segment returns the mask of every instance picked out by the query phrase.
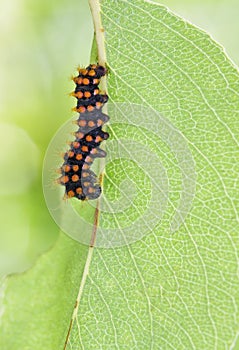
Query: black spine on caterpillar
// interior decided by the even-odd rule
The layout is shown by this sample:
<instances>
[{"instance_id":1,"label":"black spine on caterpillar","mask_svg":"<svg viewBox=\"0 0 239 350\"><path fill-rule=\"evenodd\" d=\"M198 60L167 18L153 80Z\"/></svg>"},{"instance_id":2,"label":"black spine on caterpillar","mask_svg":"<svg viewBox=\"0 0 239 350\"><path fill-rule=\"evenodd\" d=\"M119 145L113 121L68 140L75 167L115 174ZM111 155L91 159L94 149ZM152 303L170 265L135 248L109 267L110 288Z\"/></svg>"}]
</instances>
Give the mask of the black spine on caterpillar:
<instances>
[{"instance_id":1,"label":"black spine on caterpillar","mask_svg":"<svg viewBox=\"0 0 239 350\"><path fill-rule=\"evenodd\" d=\"M98 87L101 77L106 74L106 68L93 64L84 69L79 69L79 76L72 78L76 85L75 91L70 94L77 98L77 105L73 110L80 114L76 122L79 128L74 134L76 139L71 143L69 151L64 154L64 162L60 169L61 176L58 180L59 183L65 186L65 196L68 198L75 197L81 200L95 199L99 197L101 193L101 188L98 180L94 172L89 169L95 157L106 157L106 152L99 148L101 142L109 137L108 133L103 131L102 127L110 118L102 112L103 105L107 102L108 98L107 94L101 94Z\"/></svg>"}]
</instances>

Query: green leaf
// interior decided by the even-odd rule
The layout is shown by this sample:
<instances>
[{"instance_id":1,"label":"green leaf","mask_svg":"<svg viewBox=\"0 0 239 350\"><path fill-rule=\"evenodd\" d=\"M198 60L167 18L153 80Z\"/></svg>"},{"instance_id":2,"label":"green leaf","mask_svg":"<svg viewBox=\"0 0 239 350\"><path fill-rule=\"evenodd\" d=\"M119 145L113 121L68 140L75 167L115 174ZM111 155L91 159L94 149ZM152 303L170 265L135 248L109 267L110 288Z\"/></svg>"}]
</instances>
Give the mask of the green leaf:
<instances>
[{"instance_id":1,"label":"green leaf","mask_svg":"<svg viewBox=\"0 0 239 350\"><path fill-rule=\"evenodd\" d=\"M40 257L36 265L30 270L22 274L10 277L6 280L2 280L0 304L0 310L3 314L1 324L0 348L5 350L26 349L62 349L74 306L87 252L87 247L78 244L65 235L62 234L54 248L46 254Z\"/></svg>"},{"instance_id":2,"label":"green leaf","mask_svg":"<svg viewBox=\"0 0 239 350\"><path fill-rule=\"evenodd\" d=\"M134 125L134 114L129 109L130 122L122 124L114 122L110 127L111 140L133 140L143 149L149 147L153 155L159 157L168 181L168 203L155 226L138 242L115 249L95 249L86 281L82 281L83 265L87 258L87 249L66 237L62 236L54 249L39 259L35 267L23 275L10 277L5 288L3 323L0 347L6 349L62 349L65 341L79 287L83 289L77 316L74 320L66 349L232 349L238 332L238 303L239 299L238 268L238 144L239 74L220 47L205 33L184 21L161 6L143 0L125 1L102 0L102 18L106 36L107 56L109 70L108 85L111 102L142 104L146 114L153 109L160 116L158 122L153 117L147 130ZM182 138L171 139L175 134L167 134L169 139L163 137L166 127L157 135L151 133L151 126L157 131L158 125L170 125L179 133L186 144L194 161L196 181L195 193L190 210L176 231L171 230L172 221L188 188L184 188L184 163L177 158L175 146ZM151 200L150 182L155 180L140 171L134 174L127 159L113 159L107 166L107 176L105 180L105 194L109 201L117 200L114 187L127 178L128 171L136 189L143 188L143 201L133 202L140 214ZM103 224L114 227L117 222L124 226L122 213L115 213L114 217L109 215ZM131 221L127 225L134 225L135 216L129 216ZM151 158L146 165L151 168Z\"/></svg>"},{"instance_id":3,"label":"green leaf","mask_svg":"<svg viewBox=\"0 0 239 350\"><path fill-rule=\"evenodd\" d=\"M239 88L239 78L238 73L219 46L205 33L172 14L163 7L144 1L115 1L103 0L102 5L103 26L106 33L107 59L110 71L108 79L110 101L144 104L146 112L150 106L161 113L184 136L194 160L197 177L196 192L191 210L178 230L172 234L166 225L166 221L172 217L170 205L166 210L162 222L158 221L158 227L141 241L121 249L95 251L90 271L68 348L81 349L145 349L223 349L231 347L238 331L238 218L237 214L238 204L237 193L238 177L238 139L236 133L238 128ZM172 152L167 152L160 157L166 168L169 182L170 198L177 204L176 192L181 192L180 169ZM128 138L138 136L125 129ZM139 179L135 173L134 183ZM115 136L122 137L122 131ZM157 145L153 151L158 154ZM129 112L132 123L133 115Z\"/></svg>"}]
</instances>

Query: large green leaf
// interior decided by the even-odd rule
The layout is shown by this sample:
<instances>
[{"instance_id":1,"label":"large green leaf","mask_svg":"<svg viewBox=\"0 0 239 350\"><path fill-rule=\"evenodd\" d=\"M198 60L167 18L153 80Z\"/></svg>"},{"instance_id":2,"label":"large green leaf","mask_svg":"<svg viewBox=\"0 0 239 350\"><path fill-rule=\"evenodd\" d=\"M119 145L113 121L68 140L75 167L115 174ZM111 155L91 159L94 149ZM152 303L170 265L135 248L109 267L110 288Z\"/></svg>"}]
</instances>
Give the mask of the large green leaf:
<instances>
[{"instance_id":1,"label":"large green leaf","mask_svg":"<svg viewBox=\"0 0 239 350\"><path fill-rule=\"evenodd\" d=\"M196 164L197 189L192 208L183 226L173 234L162 224L143 240L123 249L95 252L92 263L90 276L86 284L77 319L73 328L71 345L75 350L82 347L91 348L140 349L147 348L198 349L229 348L236 336L238 319L237 307L238 303L238 227L236 187L238 168L238 141L235 132L238 126L239 88L238 73L226 57L221 48L207 35L175 16L164 8L145 1L106 1L102 1L103 23L106 33L107 55L110 70L109 91L111 100L138 103L153 107L181 131L187 141ZM165 162L172 194L180 190L180 184L175 184L179 165L173 160L174 155L167 152ZM170 217L170 207L165 213L166 218ZM137 183L137 174L133 179Z\"/></svg>"},{"instance_id":2,"label":"large green leaf","mask_svg":"<svg viewBox=\"0 0 239 350\"><path fill-rule=\"evenodd\" d=\"M192 206L181 226L172 233L171 224L180 203L180 197L188 191L183 186L183 165L175 155L177 151L171 138L175 135L167 134L169 141L160 134L152 134L150 129L133 126L133 113L129 111L130 121L127 125L114 122L110 128L112 139L127 142L132 139L140 145L149 147L153 155L159 157L168 179L168 204L156 225L138 242L115 249L95 249L87 278L82 281L83 266L88 249L62 236L55 248L40 259L35 267L24 275L10 278L5 290L3 322L4 326L0 344L3 349L62 349L64 344L79 287L83 290L77 316L73 321L67 349L232 349L238 332L238 301L239 297L238 268L238 141L237 137L239 101L239 74L219 46L205 33L177 17L161 6L143 0L125 1L102 0L102 18L106 35L107 57L110 72L108 77L109 95L112 102L143 104L147 116L150 107L159 112L159 125L164 121L180 133L194 160L197 183ZM107 176L105 180L105 193L109 200L114 199L112 185L119 185L131 169L132 161L114 159L107 166ZM148 185L154 178L133 170L130 177L136 188L145 186L144 201L134 202L140 213L150 204L151 194ZM123 226L122 213L115 213L114 217L109 216L103 224L115 226L117 222ZM158 126L157 121L151 119L156 131ZM132 227L136 217L130 215ZM152 166L148 158L148 167Z\"/></svg>"}]
</instances>

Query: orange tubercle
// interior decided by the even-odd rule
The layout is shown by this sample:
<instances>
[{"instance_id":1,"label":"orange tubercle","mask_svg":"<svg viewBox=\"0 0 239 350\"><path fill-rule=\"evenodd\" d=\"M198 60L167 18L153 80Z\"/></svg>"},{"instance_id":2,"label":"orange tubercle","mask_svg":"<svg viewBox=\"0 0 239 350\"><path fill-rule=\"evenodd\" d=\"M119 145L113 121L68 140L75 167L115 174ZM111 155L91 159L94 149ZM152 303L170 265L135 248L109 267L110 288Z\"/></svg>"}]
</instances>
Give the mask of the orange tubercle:
<instances>
[{"instance_id":1,"label":"orange tubercle","mask_svg":"<svg viewBox=\"0 0 239 350\"><path fill-rule=\"evenodd\" d=\"M85 91L84 93L84 97L89 98L91 97L91 93L89 91Z\"/></svg>"},{"instance_id":2,"label":"orange tubercle","mask_svg":"<svg viewBox=\"0 0 239 350\"><path fill-rule=\"evenodd\" d=\"M72 158L74 156L74 152L73 151L69 151L67 155L68 155L69 158Z\"/></svg>"},{"instance_id":3,"label":"orange tubercle","mask_svg":"<svg viewBox=\"0 0 239 350\"><path fill-rule=\"evenodd\" d=\"M84 136L85 135L81 132L76 132L76 137L80 139L82 139Z\"/></svg>"},{"instance_id":4,"label":"orange tubercle","mask_svg":"<svg viewBox=\"0 0 239 350\"><path fill-rule=\"evenodd\" d=\"M95 76L96 73L94 69L91 69L88 73L89 76Z\"/></svg>"},{"instance_id":5,"label":"orange tubercle","mask_svg":"<svg viewBox=\"0 0 239 350\"><path fill-rule=\"evenodd\" d=\"M89 85L90 84L90 80L87 78L83 78L82 82L84 86L85 85Z\"/></svg>"},{"instance_id":6,"label":"orange tubercle","mask_svg":"<svg viewBox=\"0 0 239 350\"><path fill-rule=\"evenodd\" d=\"M79 186L76 190L77 195L78 194L82 194L82 188L80 187Z\"/></svg>"},{"instance_id":7,"label":"orange tubercle","mask_svg":"<svg viewBox=\"0 0 239 350\"><path fill-rule=\"evenodd\" d=\"M91 193L95 193L95 188L90 186L88 189L88 192Z\"/></svg>"},{"instance_id":8,"label":"orange tubercle","mask_svg":"<svg viewBox=\"0 0 239 350\"><path fill-rule=\"evenodd\" d=\"M72 168L74 172L77 172L79 170L79 166L77 165L73 165Z\"/></svg>"},{"instance_id":9,"label":"orange tubercle","mask_svg":"<svg viewBox=\"0 0 239 350\"><path fill-rule=\"evenodd\" d=\"M87 135L86 137L86 141L91 142L93 139L94 138L90 135Z\"/></svg>"},{"instance_id":10,"label":"orange tubercle","mask_svg":"<svg viewBox=\"0 0 239 350\"><path fill-rule=\"evenodd\" d=\"M86 126L86 120L79 120L78 125L83 127Z\"/></svg>"},{"instance_id":11,"label":"orange tubercle","mask_svg":"<svg viewBox=\"0 0 239 350\"><path fill-rule=\"evenodd\" d=\"M82 172L82 177L85 178L89 176L89 173L87 172Z\"/></svg>"},{"instance_id":12,"label":"orange tubercle","mask_svg":"<svg viewBox=\"0 0 239 350\"><path fill-rule=\"evenodd\" d=\"M69 177L65 175L66 176L63 176L58 179L57 178L57 182L61 184L65 184L69 181Z\"/></svg>"},{"instance_id":13,"label":"orange tubercle","mask_svg":"<svg viewBox=\"0 0 239 350\"><path fill-rule=\"evenodd\" d=\"M86 164L87 163L91 163L92 162L92 158L89 156L88 155L85 159Z\"/></svg>"},{"instance_id":14,"label":"orange tubercle","mask_svg":"<svg viewBox=\"0 0 239 350\"><path fill-rule=\"evenodd\" d=\"M87 107L87 111L92 112L94 110L94 106L90 105Z\"/></svg>"},{"instance_id":15,"label":"orange tubercle","mask_svg":"<svg viewBox=\"0 0 239 350\"><path fill-rule=\"evenodd\" d=\"M87 109L83 106L81 106L75 109L75 110L80 113L84 113L86 110Z\"/></svg>"},{"instance_id":16,"label":"orange tubercle","mask_svg":"<svg viewBox=\"0 0 239 350\"><path fill-rule=\"evenodd\" d=\"M84 76L88 74L88 70L86 69L78 68L78 72Z\"/></svg>"},{"instance_id":17,"label":"orange tubercle","mask_svg":"<svg viewBox=\"0 0 239 350\"><path fill-rule=\"evenodd\" d=\"M75 148L79 148L80 147L80 143L76 141L72 143L73 147Z\"/></svg>"},{"instance_id":18,"label":"orange tubercle","mask_svg":"<svg viewBox=\"0 0 239 350\"><path fill-rule=\"evenodd\" d=\"M99 102L96 102L96 108L99 109L103 106L103 103Z\"/></svg>"},{"instance_id":19,"label":"orange tubercle","mask_svg":"<svg viewBox=\"0 0 239 350\"><path fill-rule=\"evenodd\" d=\"M103 121L100 119L98 119L97 122L97 126L102 126L103 125Z\"/></svg>"},{"instance_id":20,"label":"orange tubercle","mask_svg":"<svg viewBox=\"0 0 239 350\"><path fill-rule=\"evenodd\" d=\"M81 158L83 157L82 154L78 154L77 153L76 158L78 161L83 159Z\"/></svg>"},{"instance_id":21,"label":"orange tubercle","mask_svg":"<svg viewBox=\"0 0 239 350\"><path fill-rule=\"evenodd\" d=\"M72 79L76 84L81 85L82 83L82 78L80 77L73 77L73 79Z\"/></svg>"},{"instance_id":22,"label":"orange tubercle","mask_svg":"<svg viewBox=\"0 0 239 350\"><path fill-rule=\"evenodd\" d=\"M95 138L95 142L98 143L102 141L103 141L102 137L98 136Z\"/></svg>"},{"instance_id":23,"label":"orange tubercle","mask_svg":"<svg viewBox=\"0 0 239 350\"><path fill-rule=\"evenodd\" d=\"M93 83L94 85L98 85L99 83L99 79L93 79Z\"/></svg>"},{"instance_id":24,"label":"orange tubercle","mask_svg":"<svg viewBox=\"0 0 239 350\"><path fill-rule=\"evenodd\" d=\"M63 166L62 169L63 172L69 172L71 168L70 166L66 164L66 165Z\"/></svg>"},{"instance_id":25,"label":"orange tubercle","mask_svg":"<svg viewBox=\"0 0 239 350\"><path fill-rule=\"evenodd\" d=\"M74 92L74 95L73 96L80 99L83 97L83 92L79 91L78 92Z\"/></svg>"},{"instance_id":26,"label":"orange tubercle","mask_svg":"<svg viewBox=\"0 0 239 350\"><path fill-rule=\"evenodd\" d=\"M83 164L82 169L87 170L90 168L89 164L85 164L87 163Z\"/></svg>"},{"instance_id":27,"label":"orange tubercle","mask_svg":"<svg viewBox=\"0 0 239 350\"><path fill-rule=\"evenodd\" d=\"M79 176L75 174L76 175L71 176L73 177L71 178L73 182L75 182L79 181Z\"/></svg>"},{"instance_id":28,"label":"orange tubercle","mask_svg":"<svg viewBox=\"0 0 239 350\"><path fill-rule=\"evenodd\" d=\"M74 197L75 194L73 190L71 190L67 192L67 197L70 198Z\"/></svg>"},{"instance_id":29,"label":"orange tubercle","mask_svg":"<svg viewBox=\"0 0 239 350\"><path fill-rule=\"evenodd\" d=\"M95 126L95 122L91 120L88 122L88 126L91 127Z\"/></svg>"},{"instance_id":30,"label":"orange tubercle","mask_svg":"<svg viewBox=\"0 0 239 350\"><path fill-rule=\"evenodd\" d=\"M99 151L95 148L93 148L90 153L93 154L97 154L98 152Z\"/></svg>"}]
</instances>

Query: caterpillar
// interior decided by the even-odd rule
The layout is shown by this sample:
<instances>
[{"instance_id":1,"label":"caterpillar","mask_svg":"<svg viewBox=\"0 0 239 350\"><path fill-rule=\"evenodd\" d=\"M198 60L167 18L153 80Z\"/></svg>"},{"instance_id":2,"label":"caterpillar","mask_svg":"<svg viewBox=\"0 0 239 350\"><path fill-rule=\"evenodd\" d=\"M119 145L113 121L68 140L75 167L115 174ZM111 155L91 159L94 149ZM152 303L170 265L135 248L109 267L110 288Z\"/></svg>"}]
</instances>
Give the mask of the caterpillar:
<instances>
[{"instance_id":1,"label":"caterpillar","mask_svg":"<svg viewBox=\"0 0 239 350\"><path fill-rule=\"evenodd\" d=\"M61 175L57 182L65 187L65 197L70 198L74 197L80 200L92 200L98 198L101 193L101 188L96 174L89 169L95 158L101 158L106 156L106 152L99 147L102 141L108 139L109 134L103 131L102 127L110 118L102 112L103 105L108 101L108 95L100 93L99 86L100 80L106 73L106 68L97 64L92 64L84 69L78 69L78 76L71 78L76 85L75 89L70 95L77 99L77 105L73 110L79 113L78 119L73 122L79 127L77 131L73 133L76 138L70 144L70 148L63 156L64 161L59 171Z\"/></svg>"}]
</instances>

